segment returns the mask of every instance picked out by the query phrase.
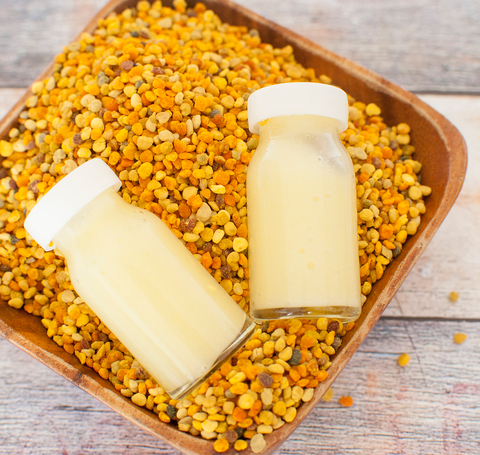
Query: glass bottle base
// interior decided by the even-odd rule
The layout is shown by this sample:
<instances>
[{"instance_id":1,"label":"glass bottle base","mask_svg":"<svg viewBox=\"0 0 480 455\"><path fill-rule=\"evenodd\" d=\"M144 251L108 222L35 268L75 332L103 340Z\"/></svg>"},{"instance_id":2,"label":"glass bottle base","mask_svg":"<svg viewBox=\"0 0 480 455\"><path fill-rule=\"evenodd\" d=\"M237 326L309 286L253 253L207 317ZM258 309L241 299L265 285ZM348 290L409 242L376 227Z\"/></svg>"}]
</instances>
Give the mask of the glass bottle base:
<instances>
[{"instance_id":1,"label":"glass bottle base","mask_svg":"<svg viewBox=\"0 0 480 455\"><path fill-rule=\"evenodd\" d=\"M269 320L278 319L307 318L319 318L323 317L331 319L335 319L343 323L354 321L361 315L361 307L341 306L326 306L324 307L300 307L282 308L260 309L251 309L250 316L257 322L261 322Z\"/></svg>"},{"instance_id":2,"label":"glass bottle base","mask_svg":"<svg viewBox=\"0 0 480 455\"><path fill-rule=\"evenodd\" d=\"M250 338L253 334L256 328L255 322L247 316L244 324L238 336L220 355L212 366L205 375L172 391L167 392L171 398L177 400L185 398L187 396L197 388L210 376L236 353Z\"/></svg>"}]
</instances>

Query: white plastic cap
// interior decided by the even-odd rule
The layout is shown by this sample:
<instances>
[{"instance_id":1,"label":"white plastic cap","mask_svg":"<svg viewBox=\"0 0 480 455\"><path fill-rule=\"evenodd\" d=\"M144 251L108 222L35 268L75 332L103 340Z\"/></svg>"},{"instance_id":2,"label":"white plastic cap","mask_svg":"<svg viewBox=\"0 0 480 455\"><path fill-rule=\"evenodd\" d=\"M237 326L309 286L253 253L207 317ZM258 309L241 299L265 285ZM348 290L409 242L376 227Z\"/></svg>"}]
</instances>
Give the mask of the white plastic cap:
<instances>
[{"instance_id":1,"label":"white plastic cap","mask_svg":"<svg viewBox=\"0 0 480 455\"><path fill-rule=\"evenodd\" d=\"M54 250L55 246L49 246L55 236L68 222L74 216L93 199L108 189L113 187L117 192L121 185L121 181L105 162L98 157L83 164L70 173L54 186L34 207L25 220L24 227L37 243L46 251Z\"/></svg>"},{"instance_id":2,"label":"white plastic cap","mask_svg":"<svg viewBox=\"0 0 480 455\"><path fill-rule=\"evenodd\" d=\"M252 93L248 99L248 119L250 131L254 134L259 134L260 130L259 123L274 117L296 115L316 115L331 118L337 120L339 132L345 131L348 126L348 98L344 91L334 86L320 83L299 82L297 83L283 83L262 88Z\"/></svg>"}]
</instances>

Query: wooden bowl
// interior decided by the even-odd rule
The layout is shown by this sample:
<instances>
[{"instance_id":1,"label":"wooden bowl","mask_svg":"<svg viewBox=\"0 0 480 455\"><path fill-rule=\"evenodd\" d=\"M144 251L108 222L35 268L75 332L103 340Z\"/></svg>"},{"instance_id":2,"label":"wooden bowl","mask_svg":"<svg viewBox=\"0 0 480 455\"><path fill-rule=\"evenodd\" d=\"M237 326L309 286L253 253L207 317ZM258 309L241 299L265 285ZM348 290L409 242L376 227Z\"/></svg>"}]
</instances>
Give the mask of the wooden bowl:
<instances>
[{"instance_id":1,"label":"wooden bowl","mask_svg":"<svg viewBox=\"0 0 480 455\"><path fill-rule=\"evenodd\" d=\"M412 94L359 65L339 56L304 38L259 16L228 0L202 0L206 5L220 16L223 21L236 25L243 25L259 30L262 41L280 47L290 44L294 49L297 60L305 66L314 68L317 74L326 74L338 85L358 100L375 103L381 107L386 123L392 126L404 121L412 126L412 141L416 148L416 158L423 163L422 182L432 188L432 195L427 198L427 211L416 235L407 241L400 256L388 266L382 279L376 283L364 306L362 316L357 322L355 329L348 333L329 370L329 377L316 388L313 399L299 408L296 419L266 437L267 445L264 454L271 453L284 442L318 402L347 363L374 325L424 250L452 206L463 184L467 162L467 152L464 140L455 127L440 114ZM212 442L178 431L173 424L164 424L150 411L138 407L115 390L112 385L49 339L39 317L34 317L4 305L0 305L0 333L11 342L134 423L186 454L215 454ZM119 12L136 4L136 0L112 0L93 18L84 31L93 32L99 19L114 11ZM15 123L29 96L28 91L0 123L0 137L4 137ZM53 62L37 79L41 80L49 76L52 71ZM248 454L252 453L249 449L242 453ZM227 454L236 452L231 448Z\"/></svg>"}]
</instances>

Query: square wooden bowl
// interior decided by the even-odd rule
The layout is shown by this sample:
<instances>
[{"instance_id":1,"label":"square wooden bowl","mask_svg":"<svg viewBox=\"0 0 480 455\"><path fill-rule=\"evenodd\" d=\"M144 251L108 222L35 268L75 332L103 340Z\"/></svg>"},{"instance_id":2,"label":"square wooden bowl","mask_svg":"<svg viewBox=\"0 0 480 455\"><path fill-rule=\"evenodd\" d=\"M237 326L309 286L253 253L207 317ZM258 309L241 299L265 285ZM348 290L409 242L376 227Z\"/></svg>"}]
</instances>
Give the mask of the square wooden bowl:
<instances>
[{"instance_id":1,"label":"square wooden bowl","mask_svg":"<svg viewBox=\"0 0 480 455\"><path fill-rule=\"evenodd\" d=\"M334 84L339 86L360 101L374 102L381 107L386 123L393 126L404 121L412 126L412 141L416 148L416 158L423 163L422 182L432 188L432 195L427 198L427 212L423 217L418 233L407 241L401 255L388 266L382 279L374 285L354 330L348 333L329 370L329 378L316 388L313 399L299 408L296 419L266 437L267 445L264 454L271 453L284 442L318 402L370 331L424 250L452 206L463 184L467 162L467 152L464 140L455 127L441 115L415 96L376 74L292 32L269 21L228 0L203 0L207 7L217 13L224 22L258 29L263 42L269 43L276 47L282 47L289 44L293 47L297 60L305 66L314 68L317 74L325 74L331 77ZM111 383L103 379L91 369L81 364L75 356L70 355L48 338L39 318L24 313L2 304L0 308L0 334L17 346L142 428L187 454L215 454L212 442L178 431L173 424L164 424L150 411L138 407L115 390ZM119 12L136 4L136 0L112 0L93 18L84 31L93 32L99 20L113 11ZM23 109L30 94L28 91L0 123L0 138L5 137ZM51 75L53 63L36 79L42 80ZM231 448L227 454L236 452ZM243 453L250 454L250 448Z\"/></svg>"}]
</instances>

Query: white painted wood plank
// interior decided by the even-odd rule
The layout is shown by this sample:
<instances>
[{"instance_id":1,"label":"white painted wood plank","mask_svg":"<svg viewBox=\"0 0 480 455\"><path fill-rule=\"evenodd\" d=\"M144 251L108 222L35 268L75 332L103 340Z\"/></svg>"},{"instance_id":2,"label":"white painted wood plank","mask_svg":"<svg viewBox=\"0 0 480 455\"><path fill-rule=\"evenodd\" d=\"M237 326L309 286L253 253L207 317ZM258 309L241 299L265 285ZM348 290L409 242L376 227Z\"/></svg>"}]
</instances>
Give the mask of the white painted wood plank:
<instances>
[{"instance_id":1,"label":"white painted wood plank","mask_svg":"<svg viewBox=\"0 0 480 455\"><path fill-rule=\"evenodd\" d=\"M409 0L387 1L365 0L360 2L353 0L298 0L294 1L264 0L236 0L237 2L261 15L302 35L341 55L357 62L411 91L479 92L480 61L478 25L480 21L480 5L479 1L431 0Z\"/></svg>"},{"instance_id":2,"label":"white painted wood plank","mask_svg":"<svg viewBox=\"0 0 480 455\"><path fill-rule=\"evenodd\" d=\"M0 88L0 119L2 119L15 104L19 100L27 88Z\"/></svg>"},{"instance_id":3,"label":"white painted wood plank","mask_svg":"<svg viewBox=\"0 0 480 455\"><path fill-rule=\"evenodd\" d=\"M0 87L21 87L30 85L49 63L56 54L62 51L63 47L69 44L99 10L106 4L108 0L83 0L79 1L47 0L0 0L0 47L2 51L0 55Z\"/></svg>"},{"instance_id":4,"label":"white painted wood plank","mask_svg":"<svg viewBox=\"0 0 480 455\"><path fill-rule=\"evenodd\" d=\"M476 455L480 452L480 344L480 322L427 322L381 319L334 385L335 398L329 403L321 403L279 451L280 455L306 454L379 455L395 454ZM129 422L4 340L0 340L0 455L114 454L147 455L155 454L174 455L180 454ZM397 356L405 352L411 355L411 362L404 369L397 365ZM464 331L469 337L463 345L454 344L452 338L456 331ZM351 395L355 404L350 408L344 408L337 402L341 395Z\"/></svg>"},{"instance_id":5,"label":"white painted wood plank","mask_svg":"<svg viewBox=\"0 0 480 455\"><path fill-rule=\"evenodd\" d=\"M480 18L480 3L475 0L403 0L383 2L375 0L295 0L237 0L238 3L266 17L303 35L343 56L350 58L410 90L433 91L480 92L480 36L477 29ZM23 86L30 84L55 54L75 36L95 13L105 4L107 0L64 1L60 0L0 0L0 62L0 87Z\"/></svg>"}]
</instances>

